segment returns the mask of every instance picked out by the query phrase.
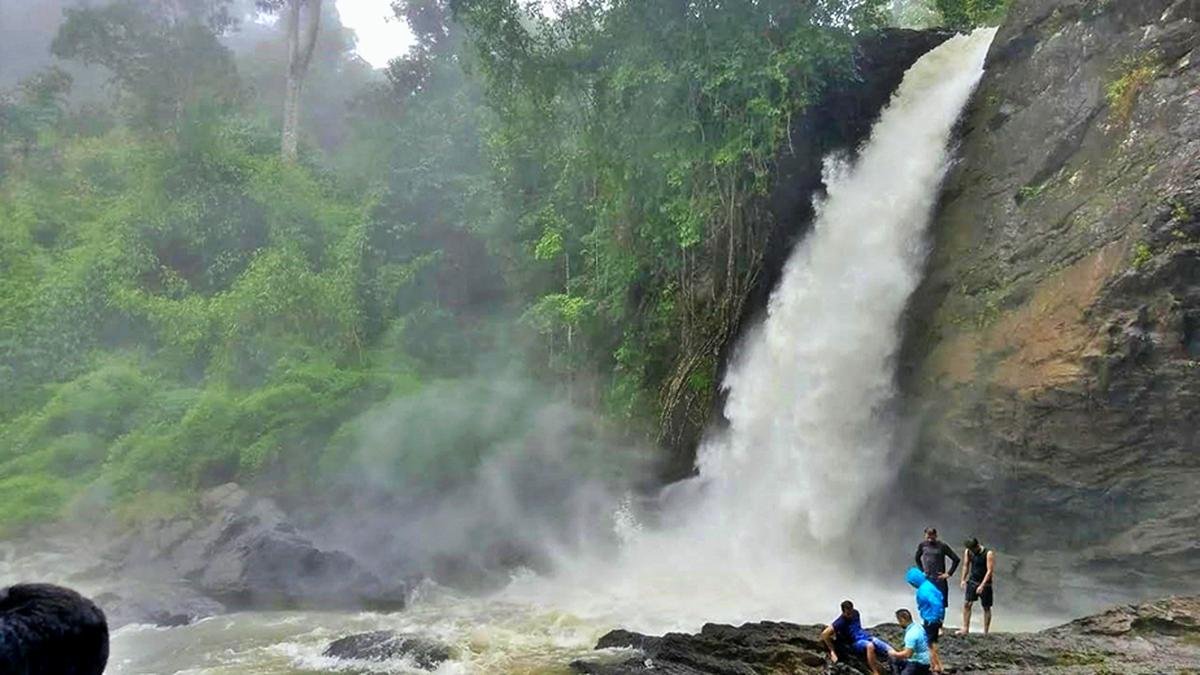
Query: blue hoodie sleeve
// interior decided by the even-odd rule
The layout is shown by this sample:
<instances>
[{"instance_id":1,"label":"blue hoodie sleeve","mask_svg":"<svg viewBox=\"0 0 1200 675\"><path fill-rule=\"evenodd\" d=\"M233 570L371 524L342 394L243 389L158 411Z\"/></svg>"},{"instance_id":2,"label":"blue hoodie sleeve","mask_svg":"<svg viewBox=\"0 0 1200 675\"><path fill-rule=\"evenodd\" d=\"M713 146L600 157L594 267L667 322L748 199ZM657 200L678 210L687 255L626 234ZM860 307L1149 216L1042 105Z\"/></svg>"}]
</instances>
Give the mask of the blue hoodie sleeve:
<instances>
[{"instance_id":1,"label":"blue hoodie sleeve","mask_svg":"<svg viewBox=\"0 0 1200 675\"><path fill-rule=\"evenodd\" d=\"M941 592L932 582L927 581L918 589L917 596L919 613L926 622L940 622L944 620L945 614L945 609Z\"/></svg>"}]
</instances>

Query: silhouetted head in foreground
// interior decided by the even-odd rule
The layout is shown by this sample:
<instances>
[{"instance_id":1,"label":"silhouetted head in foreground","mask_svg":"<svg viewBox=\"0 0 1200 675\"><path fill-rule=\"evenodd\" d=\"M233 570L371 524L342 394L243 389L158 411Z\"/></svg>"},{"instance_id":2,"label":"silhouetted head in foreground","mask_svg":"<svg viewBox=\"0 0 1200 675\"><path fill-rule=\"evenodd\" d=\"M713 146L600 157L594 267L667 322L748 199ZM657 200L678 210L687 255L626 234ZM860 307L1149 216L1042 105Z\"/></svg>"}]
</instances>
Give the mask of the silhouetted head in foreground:
<instances>
[{"instance_id":1,"label":"silhouetted head in foreground","mask_svg":"<svg viewBox=\"0 0 1200 675\"><path fill-rule=\"evenodd\" d=\"M91 601L69 589L48 584L19 584L0 589L0 673L7 675L99 675L105 670L109 649L108 627L104 613Z\"/></svg>"}]
</instances>

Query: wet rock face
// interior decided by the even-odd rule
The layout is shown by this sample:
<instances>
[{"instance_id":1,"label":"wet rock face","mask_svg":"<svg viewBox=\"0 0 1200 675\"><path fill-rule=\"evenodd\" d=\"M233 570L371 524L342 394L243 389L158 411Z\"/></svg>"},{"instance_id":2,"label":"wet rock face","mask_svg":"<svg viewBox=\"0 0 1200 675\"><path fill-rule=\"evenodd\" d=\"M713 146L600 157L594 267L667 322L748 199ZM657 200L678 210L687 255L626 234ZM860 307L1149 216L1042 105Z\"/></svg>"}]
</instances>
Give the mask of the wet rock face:
<instances>
[{"instance_id":1,"label":"wet rock face","mask_svg":"<svg viewBox=\"0 0 1200 675\"><path fill-rule=\"evenodd\" d=\"M115 543L105 555L113 563L105 576L136 580L127 586L116 587L99 598L119 620L113 623L148 622L163 625L180 625L230 609L267 608L345 608L402 609L406 587L402 582L391 583L381 580L345 552L321 549L297 532L277 506L268 500L253 497L234 484L212 489L201 497L197 514L147 524Z\"/></svg>"},{"instance_id":2,"label":"wet rock face","mask_svg":"<svg viewBox=\"0 0 1200 675\"><path fill-rule=\"evenodd\" d=\"M1195 589L1200 578L1200 421L1200 154L1200 4L1194 0L1015 0L989 54L986 74L963 120L959 163L948 178L936 220L927 280L913 299L901 363L901 383L919 436L902 484L922 519L972 531L1017 562L1011 573L1038 588L1090 593L1064 582L1064 575L1085 588L1096 580L1111 593Z\"/></svg>"},{"instance_id":3,"label":"wet rock face","mask_svg":"<svg viewBox=\"0 0 1200 675\"><path fill-rule=\"evenodd\" d=\"M352 635L333 641L322 654L327 657L350 660L385 661L396 659L404 659L425 670L434 670L442 663L452 658L452 650L447 646L436 641L417 636L395 633L391 631L377 631Z\"/></svg>"},{"instance_id":4,"label":"wet rock face","mask_svg":"<svg viewBox=\"0 0 1200 675\"><path fill-rule=\"evenodd\" d=\"M1191 673L1200 661L1200 596L1175 597L1136 606L1125 606L1041 632L960 636L945 634L939 643L941 657L950 672L1059 675L1092 673L1151 674ZM787 623L763 622L740 626L706 625L698 635L675 634L653 637L618 630L602 637L596 649L625 649L606 658L580 660L572 664L574 672L595 675L632 675L636 673L657 673L669 675L748 675L754 673L852 674L869 672L863 660L845 657L836 665L829 664L819 636L823 626L804 626ZM887 623L869 630L894 646L902 645L900 626Z\"/></svg>"}]
</instances>

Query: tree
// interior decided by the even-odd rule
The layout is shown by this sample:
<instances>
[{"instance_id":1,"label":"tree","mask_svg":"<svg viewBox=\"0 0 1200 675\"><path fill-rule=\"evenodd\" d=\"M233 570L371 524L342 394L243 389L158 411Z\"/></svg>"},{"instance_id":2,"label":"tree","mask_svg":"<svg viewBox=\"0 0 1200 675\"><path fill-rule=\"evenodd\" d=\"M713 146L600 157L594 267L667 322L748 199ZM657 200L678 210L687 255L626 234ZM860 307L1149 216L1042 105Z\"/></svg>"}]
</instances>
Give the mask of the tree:
<instances>
[{"instance_id":1,"label":"tree","mask_svg":"<svg viewBox=\"0 0 1200 675\"><path fill-rule=\"evenodd\" d=\"M257 5L261 11L284 12L285 29L288 45L288 54L281 140L281 154L285 161L294 162L297 155L299 129L300 103L304 80L315 48L320 25L322 0L260 0Z\"/></svg>"},{"instance_id":2,"label":"tree","mask_svg":"<svg viewBox=\"0 0 1200 675\"><path fill-rule=\"evenodd\" d=\"M59 58L101 65L109 71L123 98L127 115L135 126L159 130L177 126L186 110L197 105L232 104L239 95L236 71L229 51L219 42L219 35L232 26L226 0L197 0L179 5L173 2L138 2L122 0L102 7L69 8L64 12L64 20L51 46L52 53Z\"/></svg>"}]
</instances>

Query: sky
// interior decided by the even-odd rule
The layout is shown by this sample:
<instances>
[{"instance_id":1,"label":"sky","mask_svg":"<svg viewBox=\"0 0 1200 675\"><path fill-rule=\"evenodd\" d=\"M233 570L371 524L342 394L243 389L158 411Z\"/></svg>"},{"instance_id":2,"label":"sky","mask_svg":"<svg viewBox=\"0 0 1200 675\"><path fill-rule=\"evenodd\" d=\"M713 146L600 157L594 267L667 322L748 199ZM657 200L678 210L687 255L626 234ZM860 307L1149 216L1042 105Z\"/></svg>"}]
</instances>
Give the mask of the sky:
<instances>
[{"instance_id":1,"label":"sky","mask_svg":"<svg viewBox=\"0 0 1200 675\"><path fill-rule=\"evenodd\" d=\"M336 5L343 24L355 31L358 39L357 50L360 56L376 68L385 67L389 60L406 52L413 39L412 34L405 23L395 18L391 9L391 0L336 0Z\"/></svg>"}]
</instances>

